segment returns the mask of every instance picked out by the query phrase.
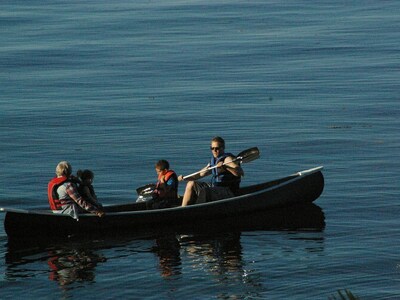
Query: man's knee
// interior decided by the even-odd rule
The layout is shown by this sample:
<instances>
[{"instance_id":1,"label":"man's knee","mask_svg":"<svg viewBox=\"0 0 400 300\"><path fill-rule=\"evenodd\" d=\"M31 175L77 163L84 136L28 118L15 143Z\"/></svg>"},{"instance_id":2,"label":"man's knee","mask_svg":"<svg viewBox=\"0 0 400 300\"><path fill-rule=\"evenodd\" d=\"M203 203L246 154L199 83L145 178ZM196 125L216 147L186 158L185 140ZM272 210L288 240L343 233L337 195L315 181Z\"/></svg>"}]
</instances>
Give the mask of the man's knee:
<instances>
[{"instance_id":1,"label":"man's knee","mask_svg":"<svg viewBox=\"0 0 400 300\"><path fill-rule=\"evenodd\" d=\"M194 181L189 181L186 186L186 190L192 190L194 185Z\"/></svg>"}]
</instances>

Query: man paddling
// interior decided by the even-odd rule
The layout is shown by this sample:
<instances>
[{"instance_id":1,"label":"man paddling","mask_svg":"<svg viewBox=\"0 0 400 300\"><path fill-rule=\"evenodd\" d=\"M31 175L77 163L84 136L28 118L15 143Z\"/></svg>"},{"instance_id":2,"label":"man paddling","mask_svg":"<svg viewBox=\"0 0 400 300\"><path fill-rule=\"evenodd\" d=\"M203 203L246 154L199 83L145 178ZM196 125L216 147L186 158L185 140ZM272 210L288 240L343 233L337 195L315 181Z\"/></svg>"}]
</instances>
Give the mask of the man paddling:
<instances>
[{"instance_id":1,"label":"man paddling","mask_svg":"<svg viewBox=\"0 0 400 300\"><path fill-rule=\"evenodd\" d=\"M225 152L225 142L223 138L217 136L212 139L210 149L212 153L212 156L208 165L194 175L186 179L181 174L178 178L179 181L188 180L182 202L182 206L186 206L190 204L207 202L234 196L234 194L239 188L241 178L244 174L243 170L238 162L234 161L235 157L233 154ZM196 180L209 175L212 174L211 182L198 182Z\"/></svg>"}]
</instances>

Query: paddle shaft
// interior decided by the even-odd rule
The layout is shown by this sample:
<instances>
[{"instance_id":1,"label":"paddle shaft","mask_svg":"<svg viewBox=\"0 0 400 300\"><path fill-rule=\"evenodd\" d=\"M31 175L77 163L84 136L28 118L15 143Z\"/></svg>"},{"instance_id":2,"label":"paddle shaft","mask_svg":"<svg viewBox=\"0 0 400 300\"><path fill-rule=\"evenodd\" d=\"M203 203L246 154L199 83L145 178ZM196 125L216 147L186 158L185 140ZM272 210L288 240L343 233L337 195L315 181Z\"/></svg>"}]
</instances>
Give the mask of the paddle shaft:
<instances>
[{"instance_id":1,"label":"paddle shaft","mask_svg":"<svg viewBox=\"0 0 400 300\"><path fill-rule=\"evenodd\" d=\"M238 157L236 158L231 161L225 163L225 162L220 166L207 167L207 169L198 171L194 173L187 175L183 177L183 180L186 180L188 178L204 172L207 172L211 170L216 168L221 167L232 162L234 162L238 160L241 160L242 158L243 157Z\"/></svg>"}]
</instances>

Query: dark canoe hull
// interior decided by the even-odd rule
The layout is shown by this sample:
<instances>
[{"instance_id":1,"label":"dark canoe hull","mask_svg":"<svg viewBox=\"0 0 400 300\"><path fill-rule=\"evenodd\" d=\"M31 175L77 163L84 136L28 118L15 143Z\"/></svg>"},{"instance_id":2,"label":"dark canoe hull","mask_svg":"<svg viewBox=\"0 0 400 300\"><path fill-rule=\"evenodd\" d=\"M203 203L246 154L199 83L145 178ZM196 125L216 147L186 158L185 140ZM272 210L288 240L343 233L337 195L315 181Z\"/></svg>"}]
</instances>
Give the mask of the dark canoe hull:
<instances>
[{"instance_id":1,"label":"dark canoe hull","mask_svg":"<svg viewBox=\"0 0 400 300\"><path fill-rule=\"evenodd\" d=\"M91 215L81 215L79 221L75 220L68 216L52 214L48 211L29 211L8 209L2 209L6 212L5 223L5 229L9 237L45 237L78 236L96 234L115 234L161 228L172 228L197 229L218 222L222 222L229 227L235 225L239 218L256 212L269 211L310 203L317 199L323 191L324 180L320 167L316 169L302 172L274 181L242 188L239 195L233 198L184 207L150 210L141 210L140 204L134 203L106 207L106 216L102 218ZM274 219L269 215L270 220Z\"/></svg>"}]
</instances>

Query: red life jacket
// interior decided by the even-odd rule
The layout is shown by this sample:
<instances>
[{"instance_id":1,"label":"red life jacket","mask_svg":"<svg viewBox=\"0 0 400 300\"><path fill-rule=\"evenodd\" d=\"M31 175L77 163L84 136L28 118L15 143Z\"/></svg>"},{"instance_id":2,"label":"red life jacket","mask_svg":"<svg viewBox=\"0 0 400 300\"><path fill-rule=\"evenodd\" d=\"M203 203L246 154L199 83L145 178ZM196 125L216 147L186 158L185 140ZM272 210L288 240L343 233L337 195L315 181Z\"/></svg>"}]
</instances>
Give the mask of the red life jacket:
<instances>
[{"instance_id":1,"label":"red life jacket","mask_svg":"<svg viewBox=\"0 0 400 300\"><path fill-rule=\"evenodd\" d=\"M164 183L166 183L171 177L175 176L176 182L178 182L176 173L172 170L167 170L167 172L163 174L164 173L160 173L158 177L158 181L156 185L155 192L156 194L160 195L160 191L159 188L161 185L162 184L161 180L164 176ZM164 196L163 194L163 198L170 199L176 199L177 197L177 186L175 187L169 191L168 190Z\"/></svg>"},{"instance_id":2,"label":"red life jacket","mask_svg":"<svg viewBox=\"0 0 400 300\"><path fill-rule=\"evenodd\" d=\"M60 177L56 177L51 180L48 185L48 199L50 206L51 210L60 210L62 207L62 202L59 198L58 194L57 193L57 188L68 180L68 178L64 176Z\"/></svg>"}]
</instances>

